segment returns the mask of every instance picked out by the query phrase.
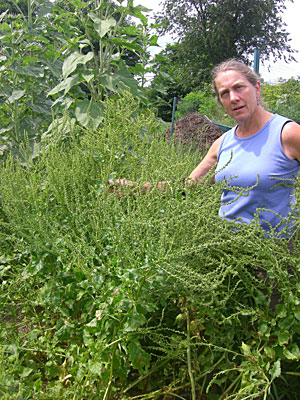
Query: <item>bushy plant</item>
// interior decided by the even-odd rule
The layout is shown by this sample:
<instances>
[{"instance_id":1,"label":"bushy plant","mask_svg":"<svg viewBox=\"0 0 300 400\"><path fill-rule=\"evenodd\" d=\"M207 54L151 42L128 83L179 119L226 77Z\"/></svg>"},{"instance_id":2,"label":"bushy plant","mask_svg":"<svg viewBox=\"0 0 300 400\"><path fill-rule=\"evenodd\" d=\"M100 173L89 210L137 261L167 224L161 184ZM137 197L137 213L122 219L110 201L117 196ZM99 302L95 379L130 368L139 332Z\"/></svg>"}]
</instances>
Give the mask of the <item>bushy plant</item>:
<instances>
[{"instance_id":1,"label":"bushy plant","mask_svg":"<svg viewBox=\"0 0 300 400\"><path fill-rule=\"evenodd\" d=\"M265 238L258 225L234 227L217 216L222 185L211 185L211 175L194 188L184 187L181 178L186 177L203 155L178 147L162 138L155 117L150 111L140 113L138 104L129 94L104 102L104 118L98 129L85 129L63 141L45 140L41 155L33 162L30 157L26 164L10 157L0 168L0 189L1 213L0 238L2 251L0 268L1 280L0 391L1 399L132 399L164 399L168 398L217 399L273 398L273 392L291 399L299 392L299 384L293 379L299 375L299 330L300 326L299 241L294 241L293 253L288 252L287 241L275 237ZM126 187L118 198L107 180L125 177L138 182L134 188ZM154 189L143 195L141 184L151 180ZM163 192L154 187L159 180L171 180ZM274 296L278 292L282 300L275 306Z\"/></svg>"},{"instance_id":2,"label":"bushy plant","mask_svg":"<svg viewBox=\"0 0 300 400\"><path fill-rule=\"evenodd\" d=\"M300 110L299 106L300 98L300 80L298 76L298 79L292 78L288 80L281 82L277 84L267 84L263 85L262 94L262 98L265 103L269 111L279 114L292 119L298 123L300 123Z\"/></svg>"}]
</instances>

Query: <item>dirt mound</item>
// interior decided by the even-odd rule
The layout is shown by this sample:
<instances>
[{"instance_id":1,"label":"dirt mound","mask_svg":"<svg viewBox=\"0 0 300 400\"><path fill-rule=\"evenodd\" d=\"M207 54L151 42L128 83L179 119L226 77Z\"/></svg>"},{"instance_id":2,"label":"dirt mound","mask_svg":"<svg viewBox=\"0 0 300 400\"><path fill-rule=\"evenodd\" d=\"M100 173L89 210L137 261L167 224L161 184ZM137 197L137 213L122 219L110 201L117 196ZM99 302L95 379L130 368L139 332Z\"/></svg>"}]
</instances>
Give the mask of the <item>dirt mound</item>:
<instances>
[{"instance_id":1,"label":"dirt mound","mask_svg":"<svg viewBox=\"0 0 300 400\"><path fill-rule=\"evenodd\" d=\"M209 119L205 116L197 113L190 113L180 119L175 123L173 135L173 139L175 143L179 141L185 145L194 147L192 148L198 147L200 151L208 149L213 142L222 134L221 130L211 123ZM166 134L169 140L170 139L171 133L171 126L166 130Z\"/></svg>"}]
</instances>

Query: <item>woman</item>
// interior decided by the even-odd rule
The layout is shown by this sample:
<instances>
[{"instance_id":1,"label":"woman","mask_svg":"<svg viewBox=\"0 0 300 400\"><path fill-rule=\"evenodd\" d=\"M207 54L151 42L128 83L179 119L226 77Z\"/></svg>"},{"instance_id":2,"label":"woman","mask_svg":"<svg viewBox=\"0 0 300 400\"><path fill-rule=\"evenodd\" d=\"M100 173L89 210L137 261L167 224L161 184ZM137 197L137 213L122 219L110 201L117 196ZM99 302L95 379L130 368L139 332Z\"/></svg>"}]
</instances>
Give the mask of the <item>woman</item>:
<instances>
[{"instance_id":1,"label":"woman","mask_svg":"<svg viewBox=\"0 0 300 400\"><path fill-rule=\"evenodd\" d=\"M216 173L216 181L226 181L226 186L223 192L219 215L230 220L240 219L248 224L257 215L261 225L267 231L274 228L277 232L286 227L284 220L288 218L295 202L295 195L294 180L299 171L300 151L300 126L294 122L278 115L274 115L264 109L260 103L260 84L259 77L247 66L236 60L232 59L222 63L213 69L213 86L219 101L225 110L237 123L236 127L227 132L214 142L204 159L189 176L194 181L199 181L217 162Z\"/></svg>"},{"instance_id":2,"label":"woman","mask_svg":"<svg viewBox=\"0 0 300 400\"><path fill-rule=\"evenodd\" d=\"M300 126L294 122L278 115L274 115L264 109L260 103L260 79L248 66L234 59L230 59L216 66L213 71L213 87L221 104L226 112L237 122L236 126L215 141L204 158L189 176L189 181L198 182L216 165L216 181L225 181L225 183L219 215L230 220L240 220L248 224L257 215L262 226L266 230L274 229L279 231L287 226L285 222L292 211L295 200L294 180L298 173L300 163ZM124 180L116 182L121 186L132 182ZM152 187L149 182L143 185L145 191ZM158 187L164 187L164 182L160 182Z\"/></svg>"}]
</instances>

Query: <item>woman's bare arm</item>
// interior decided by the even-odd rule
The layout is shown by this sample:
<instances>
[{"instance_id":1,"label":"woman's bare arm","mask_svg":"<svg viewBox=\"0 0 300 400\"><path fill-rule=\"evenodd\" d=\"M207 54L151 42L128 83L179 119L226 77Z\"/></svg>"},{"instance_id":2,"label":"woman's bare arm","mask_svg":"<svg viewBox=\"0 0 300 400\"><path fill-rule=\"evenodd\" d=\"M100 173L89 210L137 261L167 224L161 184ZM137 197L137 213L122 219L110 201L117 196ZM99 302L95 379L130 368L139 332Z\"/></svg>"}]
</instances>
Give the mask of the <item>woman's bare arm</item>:
<instances>
[{"instance_id":1,"label":"woman's bare arm","mask_svg":"<svg viewBox=\"0 0 300 400\"><path fill-rule=\"evenodd\" d=\"M192 172L187 180L184 182L188 183L186 184L195 182L197 183L201 182L201 180L210 170L217 162L218 151L222 140L222 136L215 141L212 145L203 159L199 164ZM133 190L131 194L136 193L136 189L137 183L126 179L119 179L115 180L110 180L109 182L112 186L112 191L114 192L116 188L113 186L120 187L127 186L127 185L131 186ZM149 182L147 182L142 185L142 193L146 194L145 193L152 190L155 187ZM172 183L172 181L162 181L157 183L157 189L164 190L168 184ZM122 194L118 191L116 192L118 197Z\"/></svg>"},{"instance_id":2,"label":"woman's bare arm","mask_svg":"<svg viewBox=\"0 0 300 400\"><path fill-rule=\"evenodd\" d=\"M285 153L289 158L298 160L300 163L300 127L297 123L291 122L289 122L283 127L281 139L282 141L282 146Z\"/></svg>"},{"instance_id":3,"label":"woman's bare arm","mask_svg":"<svg viewBox=\"0 0 300 400\"><path fill-rule=\"evenodd\" d=\"M223 138L223 135L217 139L212 145L208 151L206 155L196 168L193 170L189 177L192 181L197 182L201 182L202 178L210 171L212 167L216 164L218 155L218 151Z\"/></svg>"}]
</instances>

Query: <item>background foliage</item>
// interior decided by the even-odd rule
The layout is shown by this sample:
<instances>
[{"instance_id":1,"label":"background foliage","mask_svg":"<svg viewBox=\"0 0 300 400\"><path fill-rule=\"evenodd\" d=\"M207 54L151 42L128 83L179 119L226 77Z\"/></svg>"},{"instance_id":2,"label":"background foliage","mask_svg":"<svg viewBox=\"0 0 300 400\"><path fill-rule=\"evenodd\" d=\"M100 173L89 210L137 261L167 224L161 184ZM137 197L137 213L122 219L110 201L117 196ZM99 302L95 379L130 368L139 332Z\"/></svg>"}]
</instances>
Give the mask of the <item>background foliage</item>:
<instances>
[{"instance_id":1,"label":"background foliage","mask_svg":"<svg viewBox=\"0 0 300 400\"><path fill-rule=\"evenodd\" d=\"M286 81L273 85L267 84L263 85L262 97L266 104L268 108L271 112L283 115L294 120L298 123L300 123L300 111L298 106L300 99L300 77L296 78L292 78Z\"/></svg>"},{"instance_id":2,"label":"background foliage","mask_svg":"<svg viewBox=\"0 0 300 400\"><path fill-rule=\"evenodd\" d=\"M232 118L225 113L223 108L218 101L216 97L213 93L210 85L206 85L204 90L196 92L191 92L184 97L177 105L176 118L178 119L186 115L191 112L197 112L208 117L212 121L220 123L227 126L234 126L236 123Z\"/></svg>"}]
</instances>

